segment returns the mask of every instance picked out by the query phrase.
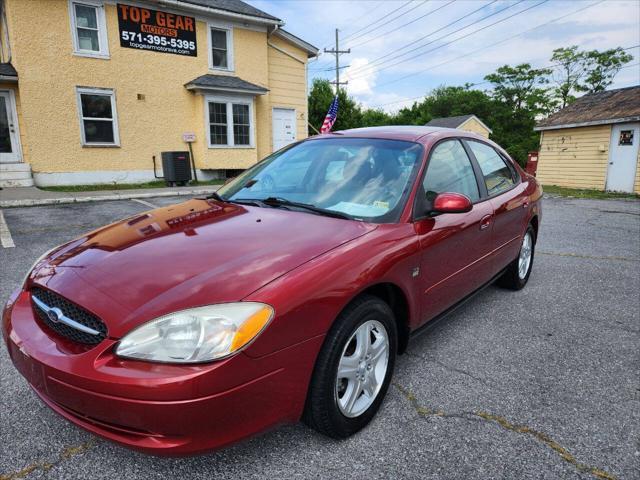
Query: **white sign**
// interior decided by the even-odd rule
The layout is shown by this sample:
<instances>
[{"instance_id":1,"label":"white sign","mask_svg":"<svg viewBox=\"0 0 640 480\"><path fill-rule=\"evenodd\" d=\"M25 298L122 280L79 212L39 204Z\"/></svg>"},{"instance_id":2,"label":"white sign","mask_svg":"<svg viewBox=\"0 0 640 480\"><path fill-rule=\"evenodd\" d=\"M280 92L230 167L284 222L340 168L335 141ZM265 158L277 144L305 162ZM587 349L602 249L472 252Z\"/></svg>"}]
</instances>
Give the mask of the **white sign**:
<instances>
[{"instance_id":1,"label":"white sign","mask_svg":"<svg viewBox=\"0 0 640 480\"><path fill-rule=\"evenodd\" d=\"M196 134L192 132L186 132L182 134L182 138L184 142L188 143L192 143L196 141Z\"/></svg>"}]
</instances>

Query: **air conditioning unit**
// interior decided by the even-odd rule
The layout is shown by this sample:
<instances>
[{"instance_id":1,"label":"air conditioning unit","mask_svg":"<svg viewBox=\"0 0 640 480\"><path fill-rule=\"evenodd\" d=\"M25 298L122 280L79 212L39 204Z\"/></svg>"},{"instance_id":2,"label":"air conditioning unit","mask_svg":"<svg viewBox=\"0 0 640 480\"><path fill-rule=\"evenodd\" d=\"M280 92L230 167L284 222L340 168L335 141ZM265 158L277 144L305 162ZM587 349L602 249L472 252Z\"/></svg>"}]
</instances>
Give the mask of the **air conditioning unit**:
<instances>
[{"instance_id":1,"label":"air conditioning unit","mask_svg":"<svg viewBox=\"0 0 640 480\"><path fill-rule=\"evenodd\" d=\"M189 152L187 151L172 151L168 152L161 152L162 164L164 179L168 186L173 186L177 184L184 185L192 179L191 166Z\"/></svg>"}]
</instances>

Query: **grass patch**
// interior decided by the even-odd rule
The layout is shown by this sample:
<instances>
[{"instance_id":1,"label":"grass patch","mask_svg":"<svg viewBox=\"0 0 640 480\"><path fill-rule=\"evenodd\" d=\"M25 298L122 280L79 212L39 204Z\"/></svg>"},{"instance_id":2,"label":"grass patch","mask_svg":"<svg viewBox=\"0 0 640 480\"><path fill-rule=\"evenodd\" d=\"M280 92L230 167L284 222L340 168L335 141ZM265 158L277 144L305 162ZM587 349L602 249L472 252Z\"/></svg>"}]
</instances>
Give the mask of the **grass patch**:
<instances>
[{"instance_id":1,"label":"grass patch","mask_svg":"<svg viewBox=\"0 0 640 480\"><path fill-rule=\"evenodd\" d=\"M57 186L43 187L38 187L42 190L60 192L77 192L94 191L117 190L146 189L163 188L167 187L164 181L153 181L144 183L130 184L125 183L123 184L104 184L82 185ZM190 182L188 186L192 187L197 186L222 185L225 180L210 180L206 181Z\"/></svg>"},{"instance_id":2,"label":"grass patch","mask_svg":"<svg viewBox=\"0 0 640 480\"><path fill-rule=\"evenodd\" d=\"M549 185L543 185L543 191L547 194L578 198L597 199L640 199L640 195L633 193L611 192L593 189L579 189Z\"/></svg>"}]
</instances>

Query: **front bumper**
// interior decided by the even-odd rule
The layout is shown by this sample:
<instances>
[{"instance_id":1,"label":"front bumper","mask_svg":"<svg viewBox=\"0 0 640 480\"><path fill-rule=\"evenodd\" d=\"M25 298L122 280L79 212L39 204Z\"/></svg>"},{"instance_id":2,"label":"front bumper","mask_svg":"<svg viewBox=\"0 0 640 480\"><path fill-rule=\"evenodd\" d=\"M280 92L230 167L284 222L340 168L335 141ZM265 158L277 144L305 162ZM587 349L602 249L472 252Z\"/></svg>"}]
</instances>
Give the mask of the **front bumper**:
<instances>
[{"instance_id":1,"label":"front bumper","mask_svg":"<svg viewBox=\"0 0 640 480\"><path fill-rule=\"evenodd\" d=\"M116 340L108 339L88 351L70 352L66 345L35 318L28 292L19 292L11 297L3 315L3 332L10 356L15 366L42 400L55 411L73 423L105 438L148 453L167 455L184 455L219 448L281 423L294 422L300 418L315 357L323 338L318 337L255 360L242 353L227 359L207 364L184 366L148 363L121 359L112 353Z\"/></svg>"}]
</instances>

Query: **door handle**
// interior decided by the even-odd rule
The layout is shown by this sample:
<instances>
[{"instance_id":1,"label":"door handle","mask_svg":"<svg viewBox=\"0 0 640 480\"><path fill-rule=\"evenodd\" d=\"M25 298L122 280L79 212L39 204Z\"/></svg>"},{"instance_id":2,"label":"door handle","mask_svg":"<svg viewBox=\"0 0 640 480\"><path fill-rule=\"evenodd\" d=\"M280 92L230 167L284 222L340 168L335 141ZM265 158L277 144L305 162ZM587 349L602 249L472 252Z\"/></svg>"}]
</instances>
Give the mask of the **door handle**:
<instances>
[{"instance_id":1,"label":"door handle","mask_svg":"<svg viewBox=\"0 0 640 480\"><path fill-rule=\"evenodd\" d=\"M480 224L480 230L483 230L489 227L491 223L491 219L492 215L486 215L481 219Z\"/></svg>"}]
</instances>

